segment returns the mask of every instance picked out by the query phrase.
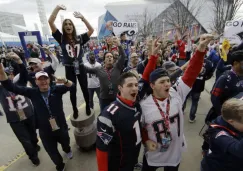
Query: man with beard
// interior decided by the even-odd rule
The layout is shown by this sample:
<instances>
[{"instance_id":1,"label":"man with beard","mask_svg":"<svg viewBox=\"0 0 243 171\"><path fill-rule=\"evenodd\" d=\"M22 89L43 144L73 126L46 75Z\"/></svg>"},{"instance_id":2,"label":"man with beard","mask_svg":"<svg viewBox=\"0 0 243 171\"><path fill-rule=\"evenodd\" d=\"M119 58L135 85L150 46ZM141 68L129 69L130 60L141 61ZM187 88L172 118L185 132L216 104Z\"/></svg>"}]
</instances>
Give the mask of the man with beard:
<instances>
[{"instance_id":1,"label":"man with beard","mask_svg":"<svg viewBox=\"0 0 243 171\"><path fill-rule=\"evenodd\" d=\"M103 50L99 50L99 52L97 56L97 62L101 64L102 66L104 59L103 60L104 57L104 51Z\"/></svg>"},{"instance_id":2,"label":"man with beard","mask_svg":"<svg viewBox=\"0 0 243 171\"><path fill-rule=\"evenodd\" d=\"M139 58L137 54L136 53L132 53L130 57L130 62L128 66L123 70L123 72L127 72L131 70L136 70L137 69L138 61L139 63Z\"/></svg>"},{"instance_id":3,"label":"man with beard","mask_svg":"<svg viewBox=\"0 0 243 171\"><path fill-rule=\"evenodd\" d=\"M99 98L100 92L100 82L97 76L96 75L96 74L87 73L88 84L89 98L89 104L92 109L94 108L93 98L94 94L95 91L96 93L98 98ZM90 68L101 67L101 64L97 62L96 63L95 54L92 52L89 53L89 58L88 63L87 61L84 65Z\"/></svg>"}]
</instances>

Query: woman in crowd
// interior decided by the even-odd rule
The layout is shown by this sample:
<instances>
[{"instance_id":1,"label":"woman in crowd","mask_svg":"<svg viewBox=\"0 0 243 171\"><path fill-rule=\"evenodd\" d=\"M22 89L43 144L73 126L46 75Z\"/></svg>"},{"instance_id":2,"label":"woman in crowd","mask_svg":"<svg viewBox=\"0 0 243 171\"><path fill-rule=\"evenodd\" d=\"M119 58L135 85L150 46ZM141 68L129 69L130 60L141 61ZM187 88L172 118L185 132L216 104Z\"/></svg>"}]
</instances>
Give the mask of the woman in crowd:
<instances>
[{"instance_id":1,"label":"woman in crowd","mask_svg":"<svg viewBox=\"0 0 243 171\"><path fill-rule=\"evenodd\" d=\"M86 104L86 114L89 115L91 114L89 103L89 96L87 86L87 76L84 67L82 58L83 56L83 50L82 46L89 41L92 34L94 30L87 20L86 20L82 14L78 12L74 12L74 17L82 20L86 26L88 30L88 32L82 34L77 36L75 27L73 23L70 19L64 19L62 27L62 33L57 29L54 23L57 15L60 10L64 10L67 8L62 5L58 5L53 11L48 21L52 31L53 36L60 45L62 49L63 55L63 64L65 67L66 74L66 78L70 80L76 84L76 78L77 78L81 87ZM73 108L74 113L72 114L75 119L78 117L78 112L76 94L77 89L73 89L70 93L70 98Z\"/></svg>"}]
</instances>

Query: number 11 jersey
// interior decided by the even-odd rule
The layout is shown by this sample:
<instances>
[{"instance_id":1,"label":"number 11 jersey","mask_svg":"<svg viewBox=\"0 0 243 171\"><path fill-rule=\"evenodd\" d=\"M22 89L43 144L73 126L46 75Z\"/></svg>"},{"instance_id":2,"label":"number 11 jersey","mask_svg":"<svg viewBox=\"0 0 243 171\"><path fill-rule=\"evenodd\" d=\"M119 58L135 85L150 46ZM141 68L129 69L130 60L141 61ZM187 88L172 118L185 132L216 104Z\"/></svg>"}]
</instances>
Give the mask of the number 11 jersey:
<instances>
[{"instance_id":1,"label":"number 11 jersey","mask_svg":"<svg viewBox=\"0 0 243 171\"><path fill-rule=\"evenodd\" d=\"M99 150L104 152L108 152L108 165L109 171L119 171L117 170L126 171L132 171L134 166L137 162L138 157L141 145L141 133L140 129L141 125L141 109L138 103L133 106L129 106L123 102L118 98L113 103L103 110L103 112L98 116L97 123L97 137L96 146Z\"/></svg>"}]
</instances>

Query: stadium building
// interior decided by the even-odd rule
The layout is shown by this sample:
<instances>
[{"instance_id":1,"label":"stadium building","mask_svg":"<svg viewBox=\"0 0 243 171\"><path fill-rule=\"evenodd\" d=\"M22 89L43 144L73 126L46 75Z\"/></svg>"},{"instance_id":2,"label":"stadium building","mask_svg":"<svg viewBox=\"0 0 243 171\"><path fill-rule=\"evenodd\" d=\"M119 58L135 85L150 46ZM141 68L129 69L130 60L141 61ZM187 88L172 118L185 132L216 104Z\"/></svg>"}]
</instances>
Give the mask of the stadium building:
<instances>
[{"instance_id":1,"label":"stadium building","mask_svg":"<svg viewBox=\"0 0 243 171\"><path fill-rule=\"evenodd\" d=\"M0 12L0 32L12 35L17 35L15 36L19 35L16 33L18 29L18 28L22 28L22 29L26 27L25 20L24 21L24 16L22 14L18 14L6 12Z\"/></svg>"},{"instance_id":2,"label":"stadium building","mask_svg":"<svg viewBox=\"0 0 243 171\"><path fill-rule=\"evenodd\" d=\"M110 32L106 27L106 23L110 21L127 22L137 22L140 30L142 24L148 22L145 20L151 20L153 24L153 28L152 33L154 35L159 35L163 33L166 33L170 39L173 39L175 32L175 28L167 22L166 18L164 17L166 13L171 13L175 12L173 4L175 4L175 0L132 0L134 1L129 1L109 3L105 5L105 9L107 10L105 14L99 17L98 22L98 38L101 39L110 34ZM198 0L192 0L191 4L195 6L190 6L190 9L200 7L200 12L195 16L188 10L187 10L190 14L190 16L193 20L193 24L187 26L193 36L198 36L199 34L211 32L211 26L213 19L214 14L212 9L213 3L212 5L212 0L202 0L204 3L197 5ZM179 6L187 9L181 0Z\"/></svg>"}]
</instances>

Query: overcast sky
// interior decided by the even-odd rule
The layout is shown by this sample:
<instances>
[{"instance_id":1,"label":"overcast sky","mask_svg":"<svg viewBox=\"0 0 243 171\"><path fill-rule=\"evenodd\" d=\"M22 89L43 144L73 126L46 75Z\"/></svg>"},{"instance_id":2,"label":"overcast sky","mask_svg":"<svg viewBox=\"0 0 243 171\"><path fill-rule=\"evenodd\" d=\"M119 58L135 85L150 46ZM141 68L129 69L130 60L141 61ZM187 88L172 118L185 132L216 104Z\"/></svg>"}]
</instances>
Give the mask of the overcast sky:
<instances>
[{"instance_id":1,"label":"overcast sky","mask_svg":"<svg viewBox=\"0 0 243 171\"><path fill-rule=\"evenodd\" d=\"M98 17L103 14L104 14L106 10L105 11L104 5L111 2L126 1L130 1L128 0L42 0L44 3L47 19L48 19L51 13L56 6L56 5L61 4L65 5L68 9L65 11L60 11L59 14L56 19L56 24L58 28L61 28L61 22L60 15L63 15L65 19L66 18L70 18L73 20L76 27L80 32L84 32L86 28L83 23L79 20L74 18L72 14L73 14L74 11L78 11L82 13L91 24L94 28L95 30L97 30L98 26ZM15 13L23 14L25 19L26 24L28 29L34 29L34 23L37 23L40 30L40 21L39 16L37 11L37 7L36 0L0 0L0 11L10 12ZM95 32L94 36L96 35L96 31Z\"/></svg>"},{"instance_id":2,"label":"overcast sky","mask_svg":"<svg viewBox=\"0 0 243 171\"><path fill-rule=\"evenodd\" d=\"M86 28L83 23L79 20L74 18L72 14L73 14L74 11L78 11L82 13L95 29L95 34L94 32L93 37L97 35L96 31L98 27L98 17L105 13L105 7L104 9L105 4L112 2L125 1L132 1L130 0L42 0L44 3L47 19L48 19L51 13L55 7L59 4L63 4L67 7L67 11L60 11L59 14L56 19L56 24L58 28L61 28L61 22L60 15L64 15L64 18L69 18L73 20L76 27L79 33L85 32ZM34 29L34 23L38 24L40 30L41 30L40 23L39 14L38 16L36 0L0 0L0 11L4 11L9 12L23 14L25 19L26 24L28 29Z\"/></svg>"}]
</instances>

